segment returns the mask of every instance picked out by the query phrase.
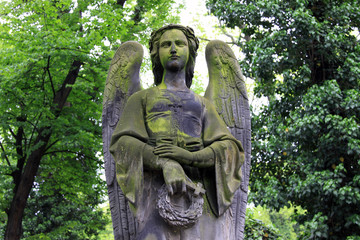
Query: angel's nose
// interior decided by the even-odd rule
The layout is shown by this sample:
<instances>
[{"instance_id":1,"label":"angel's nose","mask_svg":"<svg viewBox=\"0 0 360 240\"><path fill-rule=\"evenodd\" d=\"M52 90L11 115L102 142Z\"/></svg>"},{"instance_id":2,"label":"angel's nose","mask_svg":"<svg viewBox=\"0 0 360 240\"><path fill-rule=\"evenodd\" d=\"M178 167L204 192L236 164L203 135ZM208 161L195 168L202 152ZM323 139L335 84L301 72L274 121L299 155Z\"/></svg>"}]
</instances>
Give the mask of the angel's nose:
<instances>
[{"instance_id":1,"label":"angel's nose","mask_svg":"<svg viewBox=\"0 0 360 240\"><path fill-rule=\"evenodd\" d=\"M172 43L170 51L171 54L175 54L176 52L176 48L174 43Z\"/></svg>"}]
</instances>

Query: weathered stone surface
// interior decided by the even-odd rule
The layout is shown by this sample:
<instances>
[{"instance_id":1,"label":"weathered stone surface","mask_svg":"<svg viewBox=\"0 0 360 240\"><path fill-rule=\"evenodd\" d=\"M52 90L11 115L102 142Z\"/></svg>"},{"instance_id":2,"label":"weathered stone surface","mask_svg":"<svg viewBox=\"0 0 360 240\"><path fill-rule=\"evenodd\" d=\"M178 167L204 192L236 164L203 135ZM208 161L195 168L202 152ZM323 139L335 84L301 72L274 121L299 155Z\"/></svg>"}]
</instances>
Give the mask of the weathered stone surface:
<instances>
[{"instance_id":1,"label":"weathered stone surface","mask_svg":"<svg viewBox=\"0 0 360 240\"><path fill-rule=\"evenodd\" d=\"M136 44L132 43L118 51L110 68L105 92L103 121L104 149L106 161L105 165L113 218L115 239L242 239L247 196L247 189L250 160L250 116L244 82L239 66L233 54L226 44L219 41L210 42L207 48L207 58L210 76L210 82L205 98L197 95L190 90L198 42L191 28L178 25L170 25L153 32L150 42L150 50L156 86L130 95L138 89L139 55L134 48ZM117 181L113 181L116 172Z\"/></svg>"}]
</instances>

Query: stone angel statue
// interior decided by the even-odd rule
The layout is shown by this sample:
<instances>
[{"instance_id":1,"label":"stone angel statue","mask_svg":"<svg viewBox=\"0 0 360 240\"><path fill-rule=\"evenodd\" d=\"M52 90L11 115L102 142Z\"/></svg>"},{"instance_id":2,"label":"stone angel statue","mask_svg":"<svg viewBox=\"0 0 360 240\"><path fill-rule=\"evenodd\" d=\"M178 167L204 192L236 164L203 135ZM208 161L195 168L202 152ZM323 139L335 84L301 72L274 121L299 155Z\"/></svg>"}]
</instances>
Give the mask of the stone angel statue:
<instances>
[{"instance_id":1,"label":"stone angel statue","mask_svg":"<svg viewBox=\"0 0 360 240\"><path fill-rule=\"evenodd\" d=\"M204 97L195 94L190 88L193 76L196 54L199 42L191 28L173 24L160 28L152 33L150 41L150 50L155 86L145 90L141 89L139 75L143 54L143 47L138 42L126 42L119 47L111 63L106 83L103 105L103 146L105 161L105 168L115 239L156 239L160 240L175 239L187 240L200 239L243 239L250 163L250 113L244 79L237 61L231 49L223 42L215 40L208 43L206 50L206 56L210 80Z\"/></svg>"}]
</instances>

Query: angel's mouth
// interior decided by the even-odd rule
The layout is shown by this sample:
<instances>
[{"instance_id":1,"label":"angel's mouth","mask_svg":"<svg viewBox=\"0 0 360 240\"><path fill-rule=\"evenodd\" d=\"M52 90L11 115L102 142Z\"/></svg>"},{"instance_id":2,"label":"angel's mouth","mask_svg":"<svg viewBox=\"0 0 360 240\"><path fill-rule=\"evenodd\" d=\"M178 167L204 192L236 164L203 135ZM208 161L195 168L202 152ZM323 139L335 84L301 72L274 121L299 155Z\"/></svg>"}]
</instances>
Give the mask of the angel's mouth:
<instances>
[{"instance_id":1,"label":"angel's mouth","mask_svg":"<svg viewBox=\"0 0 360 240\"><path fill-rule=\"evenodd\" d=\"M174 60L179 58L180 57L176 55L173 55L169 58L173 60Z\"/></svg>"}]
</instances>

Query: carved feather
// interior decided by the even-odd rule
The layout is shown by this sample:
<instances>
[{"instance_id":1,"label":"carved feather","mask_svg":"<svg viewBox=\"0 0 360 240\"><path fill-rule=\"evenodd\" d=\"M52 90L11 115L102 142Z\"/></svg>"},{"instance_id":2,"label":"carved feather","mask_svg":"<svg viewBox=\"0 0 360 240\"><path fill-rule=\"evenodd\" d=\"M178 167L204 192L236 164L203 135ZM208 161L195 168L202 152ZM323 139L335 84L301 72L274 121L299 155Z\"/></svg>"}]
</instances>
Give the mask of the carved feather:
<instances>
[{"instance_id":1,"label":"carved feather","mask_svg":"<svg viewBox=\"0 0 360 240\"><path fill-rule=\"evenodd\" d=\"M245 214L246 210L248 185L250 170L251 136L250 113L244 78L241 71L239 64L233 52L228 45L218 40L214 40L209 42L206 48L206 57L209 73L209 84L205 93L205 97L211 100L215 106L219 114L222 118L235 138L242 142L245 153L245 162L242 168L243 179L239 190L236 192L232 206L234 215L234 226L236 239L243 239L245 220Z\"/></svg>"},{"instance_id":2,"label":"carved feather","mask_svg":"<svg viewBox=\"0 0 360 240\"><path fill-rule=\"evenodd\" d=\"M135 219L129 208L128 203L116 180L115 171L115 162L109 151L111 137L124 108L126 102L133 93L141 89L139 74L143 56L143 50L142 45L136 42L131 41L122 44L116 52L111 62L109 69L104 92L102 120L103 150L104 154L106 182L107 182L110 206L114 231L115 240L127 240L134 239L136 232L136 226Z\"/></svg>"}]
</instances>

